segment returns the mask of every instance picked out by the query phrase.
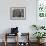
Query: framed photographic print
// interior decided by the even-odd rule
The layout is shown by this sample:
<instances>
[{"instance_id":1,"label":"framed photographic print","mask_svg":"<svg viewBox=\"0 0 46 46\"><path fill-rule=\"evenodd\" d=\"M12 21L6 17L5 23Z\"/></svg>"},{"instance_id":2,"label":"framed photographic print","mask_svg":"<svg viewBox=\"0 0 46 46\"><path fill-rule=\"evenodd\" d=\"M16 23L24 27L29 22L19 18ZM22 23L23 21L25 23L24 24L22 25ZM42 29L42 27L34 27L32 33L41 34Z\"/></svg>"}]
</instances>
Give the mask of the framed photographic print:
<instances>
[{"instance_id":1,"label":"framed photographic print","mask_svg":"<svg viewBox=\"0 0 46 46\"><path fill-rule=\"evenodd\" d=\"M11 7L10 10L10 19L13 20L22 20L26 19L26 8L24 7Z\"/></svg>"}]
</instances>

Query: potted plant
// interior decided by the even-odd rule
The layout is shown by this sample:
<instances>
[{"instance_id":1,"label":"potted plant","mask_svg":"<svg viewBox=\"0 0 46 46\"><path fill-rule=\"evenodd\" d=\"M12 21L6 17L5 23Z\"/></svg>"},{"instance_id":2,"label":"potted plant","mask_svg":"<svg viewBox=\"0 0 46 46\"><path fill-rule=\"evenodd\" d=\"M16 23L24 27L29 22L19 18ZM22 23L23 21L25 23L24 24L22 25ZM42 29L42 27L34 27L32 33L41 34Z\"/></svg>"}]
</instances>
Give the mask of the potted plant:
<instances>
[{"instance_id":1,"label":"potted plant","mask_svg":"<svg viewBox=\"0 0 46 46\"><path fill-rule=\"evenodd\" d=\"M45 29L45 26L40 26L40 29Z\"/></svg>"},{"instance_id":2,"label":"potted plant","mask_svg":"<svg viewBox=\"0 0 46 46\"><path fill-rule=\"evenodd\" d=\"M36 29L37 30L38 30L38 26L36 25L32 25L32 27Z\"/></svg>"},{"instance_id":3,"label":"potted plant","mask_svg":"<svg viewBox=\"0 0 46 46\"><path fill-rule=\"evenodd\" d=\"M41 29L45 29L45 26L41 26L33 25L31 26L37 30Z\"/></svg>"},{"instance_id":4,"label":"potted plant","mask_svg":"<svg viewBox=\"0 0 46 46\"><path fill-rule=\"evenodd\" d=\"M40 43L40 41L42 38L46 38L43 36L46 36L45 34L46 34L45 32L35 32L33 35L36 37L38 42Z\"/></svg>"}]
</instances>

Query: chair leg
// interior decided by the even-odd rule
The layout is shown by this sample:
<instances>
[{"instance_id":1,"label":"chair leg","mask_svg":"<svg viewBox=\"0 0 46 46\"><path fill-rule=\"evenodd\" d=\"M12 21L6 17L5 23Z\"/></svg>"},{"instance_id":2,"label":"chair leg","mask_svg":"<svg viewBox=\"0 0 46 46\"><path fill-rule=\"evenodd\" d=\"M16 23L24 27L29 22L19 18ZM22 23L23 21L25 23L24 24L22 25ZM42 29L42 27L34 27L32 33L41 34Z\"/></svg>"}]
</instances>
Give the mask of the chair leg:
<instances>
[{"instance_id":1,"label":"chair leg","mask_svg":"<svg viewBox=\"0 0 46 46\"><path fill-rule=\"evenodd\" d=\"M7 42L6 41L4 42L5 46L7 46Z\"/></svg>"},{"instance_id":2,"label":"chair leg","mask_svg":"<svg viewBox=\"0 0 46 46\"><path fill-rule=\"evenodd\" d=\"M5 34L5 40L4 43L5 41L5 46L7 46L7 34Z\"/></svg>"}]
</instances>

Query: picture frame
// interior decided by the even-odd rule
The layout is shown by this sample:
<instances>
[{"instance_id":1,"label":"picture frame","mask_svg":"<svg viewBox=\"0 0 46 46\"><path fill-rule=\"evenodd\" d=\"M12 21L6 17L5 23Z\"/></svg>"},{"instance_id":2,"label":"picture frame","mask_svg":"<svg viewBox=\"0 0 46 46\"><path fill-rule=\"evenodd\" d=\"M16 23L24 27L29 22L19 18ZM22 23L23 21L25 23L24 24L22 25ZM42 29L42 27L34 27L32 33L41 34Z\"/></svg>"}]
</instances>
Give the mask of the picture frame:
<instances>
[{"instance_id":1,"label":"picture frame","mask_svg":"<svg viewBox=\"0 0 46 46\"><path fill-rule=\"evenodd\" d=\"M10 10L10 19L13 20L25 20L26 18L26 8L24 7L11 7Z\"/></svg>"}]
</instances>

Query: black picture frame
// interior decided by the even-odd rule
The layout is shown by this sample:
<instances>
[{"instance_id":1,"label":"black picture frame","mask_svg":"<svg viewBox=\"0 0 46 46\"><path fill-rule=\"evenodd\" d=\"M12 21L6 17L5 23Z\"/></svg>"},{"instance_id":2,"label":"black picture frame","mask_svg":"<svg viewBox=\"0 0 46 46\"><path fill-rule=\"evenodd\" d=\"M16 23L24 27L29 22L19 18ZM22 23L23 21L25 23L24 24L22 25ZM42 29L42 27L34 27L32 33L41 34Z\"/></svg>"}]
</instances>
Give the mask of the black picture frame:
<instances>
[{"instance_id":1,"label":"black picture frame","mask_svg":"<svg viewBox=\"0 0 46 46\"><path fill-rule=\"evenodd\" d=\"M26 18L26 8L24 7L11 7L10 10L10 19L13 20L25 20Z\"/></svg>"}]
</instances>

